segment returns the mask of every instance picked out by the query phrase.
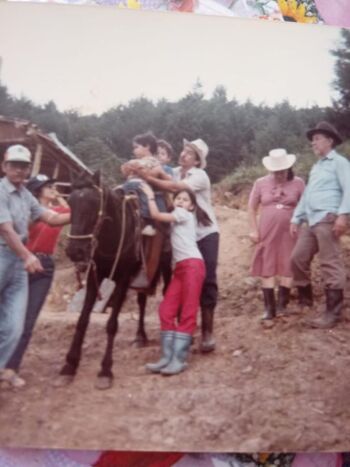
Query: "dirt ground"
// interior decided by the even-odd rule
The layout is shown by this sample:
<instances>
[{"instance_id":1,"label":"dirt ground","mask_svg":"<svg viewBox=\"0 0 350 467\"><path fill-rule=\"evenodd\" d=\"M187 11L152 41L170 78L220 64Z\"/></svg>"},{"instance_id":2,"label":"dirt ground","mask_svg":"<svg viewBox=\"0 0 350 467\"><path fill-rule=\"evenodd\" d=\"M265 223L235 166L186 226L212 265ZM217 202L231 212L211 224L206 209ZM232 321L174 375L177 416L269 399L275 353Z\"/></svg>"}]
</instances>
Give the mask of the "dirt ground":
<instances>
[{"instance_id":1,"label":"dirt ground","mask_svg":"<svg viewBox=\"0 0 350 467\"><path fill-rule=\"evenodd\" d=\"M21 390L0 390L0 446L85 448L96 449L211 451L265 451L348 450L350 436L350 357L349 334L350 330L349 295L342 322L332 330L311 330L304 322L306 316L314 314L317 310L298 310L295 302L290 305L296 314L276 319L272 325L261 325L262 305L259 288L248 279L248 267L252 249L247 236L247 219L245 211L222 206L216 208L221 230L221 240L219 272L220 298L216 318L217 351L203 356L197 351L198 337L193 345L188 370L178 376L167 377L145 373L144 364L158 358L159 349L157 307L160 297L150 298L146 323L150 342L147 348L138 349L131 345L136 333L137 315L135 296L131 291L120 318L120 325L114 352L114 387L102 392L93 387L106 341L104 329L107 315L93 314L83 350L83 358L75 381L67 387L55 388L52 384L61 367L73 333L77 315L66 311L66 304L74 286L72 268L62 267L57 271L54 289L42 313L23 365L22 374L29 384ZM316 293L321 304L323 298L319 277L315 271ZM350 265L350 238L344 238L345 254Z\"/></svg>"}]
</instances>

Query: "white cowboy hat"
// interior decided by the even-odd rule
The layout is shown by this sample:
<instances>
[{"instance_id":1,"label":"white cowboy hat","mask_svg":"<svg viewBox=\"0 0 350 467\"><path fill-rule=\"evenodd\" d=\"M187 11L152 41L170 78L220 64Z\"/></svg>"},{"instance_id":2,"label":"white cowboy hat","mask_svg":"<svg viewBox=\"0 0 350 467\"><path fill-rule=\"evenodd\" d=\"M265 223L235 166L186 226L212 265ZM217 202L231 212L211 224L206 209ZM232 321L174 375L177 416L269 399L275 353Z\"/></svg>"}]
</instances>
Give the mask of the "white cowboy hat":
<instances>
[{"instance_id":1,"label":"white cowboy hat","mask_svg":"<svg viewBox=\"0 0 350 467\"><path fill-rule=\"evenodd\" d=\"M189 146L195 151L198 156L200 160L200 163L199 168L203 169L205 168L207 164L206 159L209 152L209 148L207 144L201 139L197 139L191 142L185 139L183 141L183 145L185 146Z\"/></svg>"},{"instance_id":2,"label":"white cowboy hat","mask_svg":"<svg viewBox=\"0 0 350 467\"><path fill-rule=\"evenodd\" d=\"M25 147L22 145L17 144L19 145L13 145L9 147L8 148L5 152L5 156L4 158L5 162L22 162L30 164L31 162L31 154L29 150Z\"/></svg>"},{"instance_id":3,"label":"white cowboy hat","mask_svg":"<svg viewBox=\"0 0 350 467\"><path fill-rule=\"evenodd\" d=\"M262 159L262 162L266 169L271 172L284 170L288 169L293 166L296 160L296 156L293 154L287 154L287 150L280 148L269 151L269 156L267 156Z\"/></svg>"}]
</instances>

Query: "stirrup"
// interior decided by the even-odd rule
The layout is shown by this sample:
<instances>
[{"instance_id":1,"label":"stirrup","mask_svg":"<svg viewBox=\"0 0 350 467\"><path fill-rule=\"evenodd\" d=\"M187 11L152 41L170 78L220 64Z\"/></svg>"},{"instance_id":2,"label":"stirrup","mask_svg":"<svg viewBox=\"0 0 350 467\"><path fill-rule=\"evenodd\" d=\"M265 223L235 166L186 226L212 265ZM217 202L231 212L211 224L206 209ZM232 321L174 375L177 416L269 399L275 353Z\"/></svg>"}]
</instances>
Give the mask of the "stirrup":
<instances>
[{"instance_id":1,"label":"stirrup","mask_svg":"<svg viewBox=\"0 0 350 467\"><path fill-rule=\"evenodd\" d=\"M151 224L147 225L142 229L141 234L147 236L155 236L156 234L156 230Z\"/></svg>"},{"instance_id":2,"label":"stirrup","mask_svg":"<svg viewBox=\"0 0 350 467\"><path fill-rule=\"evenodd\" d=\"M149 279L148 279L146 271L144 267L141 267L141 268L138 273L131 282L130 285L131 288L140 289L145 289L149 287L150 285Z\"/></svg>"}]
</instances>

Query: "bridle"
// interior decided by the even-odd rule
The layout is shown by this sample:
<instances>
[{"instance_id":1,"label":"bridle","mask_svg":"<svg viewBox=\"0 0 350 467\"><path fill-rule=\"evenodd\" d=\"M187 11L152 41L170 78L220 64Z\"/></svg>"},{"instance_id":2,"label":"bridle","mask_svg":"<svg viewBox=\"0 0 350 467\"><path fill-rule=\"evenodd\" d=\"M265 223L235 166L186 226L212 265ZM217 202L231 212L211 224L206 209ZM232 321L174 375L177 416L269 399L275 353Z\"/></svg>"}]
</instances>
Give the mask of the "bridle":
<instances>
[{"instance_id":1,"label":"bridle","mask_svg":"<svg viewBox=\"0 0 350 467\"><path fill-rule=\"evenodd\" d=\"M96 222L94 228L90 234L80 235L74 235L69 232L67 236L69 239L78 240L84 240L91 239L93 246L93 250L95 251L97 244L97 237L100 230L102 226L104 219L104 204L105 202L104 197L104 193L103 189L96 185L92 186L99 192L100 196L100 204Z\"/></svg>"},{"instance_id":2,"label":"bridle","mask_svg":"<svg viewBox=\"0 0 350 467\"><path fill-rule=\"evenodd\" d=\"M93 269L95 281L98 292L98 298L101 299L97 281L96 264L93 258L98 245L97 237L104 221L108 217L104 215L105 205L107 202L107 195L105 201L104 197L104 193L103 189L96 185L93 185L93 188L97 189L100 194L100 204L96 223L91 233L82 235L73 235L68 232L67 238L75 240L84 240L91 239L92 245L86 276L87 278L91 268ZM124 243L126 226L126 204L129 198L130 197L124 197L122 205L121 235L116 255L109 275L109 279L112 279L114 273L119 261ZM79 272L77 272L77 277L79 288L83 287Z\"/></svg>"}]
</instances>

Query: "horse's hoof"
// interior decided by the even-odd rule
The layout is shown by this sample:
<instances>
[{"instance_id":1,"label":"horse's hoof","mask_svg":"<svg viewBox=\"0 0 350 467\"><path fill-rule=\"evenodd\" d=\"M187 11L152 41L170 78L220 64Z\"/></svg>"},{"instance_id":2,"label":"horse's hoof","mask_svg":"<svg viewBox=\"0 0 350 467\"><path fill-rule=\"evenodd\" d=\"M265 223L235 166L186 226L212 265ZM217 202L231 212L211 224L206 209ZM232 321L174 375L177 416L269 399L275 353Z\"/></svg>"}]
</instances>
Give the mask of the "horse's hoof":
<instances>
[{"instance_id":1,"label":"horse's hoof","mask_svg":"<svg viewBox=\"0 0 350 467\"><path fill-rule=\"evenodd\" d=\"M98 377L95 383L95 388L100 390L104 390L109 389L112 387L113 378L112 377L104 376L100 376L102 377Z\"/></svg>"},{"instance_id":2,"label":"horse's hoof","mask_svg":"<svg viewBox=\"0 0 350 467\"><path fill-rule=\"evenodd\" d=\"M63 387L67 386L72 383L74 379L74 375L59 375L53 382L53 386L56 387Z\"/></svg>"}]
</instances>

